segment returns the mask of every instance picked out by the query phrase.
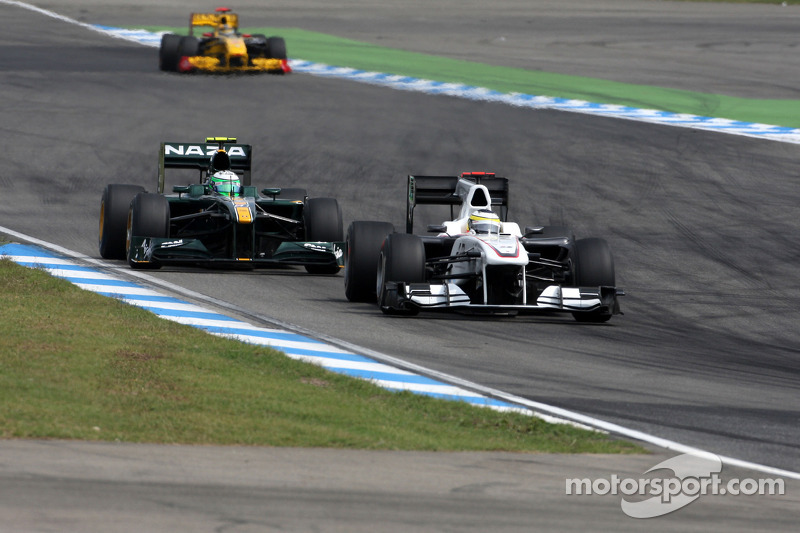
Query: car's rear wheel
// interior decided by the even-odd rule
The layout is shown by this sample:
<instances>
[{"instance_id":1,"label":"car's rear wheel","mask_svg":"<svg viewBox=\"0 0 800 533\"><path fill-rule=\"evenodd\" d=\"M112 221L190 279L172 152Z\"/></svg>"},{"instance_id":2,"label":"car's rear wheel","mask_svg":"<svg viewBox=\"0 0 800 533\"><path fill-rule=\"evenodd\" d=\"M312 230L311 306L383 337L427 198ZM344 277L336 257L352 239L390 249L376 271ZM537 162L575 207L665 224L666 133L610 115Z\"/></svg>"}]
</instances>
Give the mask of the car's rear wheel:
<instances>
[{"instance_id":1,"label":"car's rear wheel","mask_svg":"<svg viewBox=\"0 0 800 533\"><path fill-rule=\"evenodd\" d=\"M377 284L377 272L379 263L381 246L387 235L394 232L392 223L372 221L353 221L348 228L346 238L346 250L344 275L345 295L349 301L358 302L377 302L376 288Z\"/></svg>"},{"instance_id":2,"label":"car's rear wheel","mask_svg":"<svg viewBox=\"0 0 800 533\"><path fill-rule=\"evenodd\" d=\"M276 59L283 60L287 59L287 51L284 39L281 37L271 37L267 39L267 47L268 57Z\"/></svg>"},{"instance_id":3,"label":"car's rear wheel","mask_svg":"<svg viewBox=\"0 0 800 533\"><path fill-rule=\"evenodd\" d=\"M392 233L387 236L381 249L377 275L376 290L379 296L378 304L384 314L397 315L416 315L420 311L416 308L398 309L386 307L387 282L421 283L425 282L425 251L423 242L418 236L404 233Z\"/></svg>"},{"instance_id":4,"label":"car's rear wheel","mask_svg":"<svg viewBox=\"0 0 800 533\"><path fill-rule=\"evenodd\" d=\"M343 226L341 210L336 199L332 198L310 198L305 204L303 214L306 241L313 242L343 242ZM313 274L337 274L341 268L336 264L327 264L325 265L305 265L306 271Z\"/></svg>"},{"instance_id":5,"label":"car's rear wheel","mask_svg":"<svg viewBox=\"0 0 800 533\"><path fill-rule=\"evenodd\" d=\"M101 200L99 227L99 249L101 257L105 259L125 259L126 253L126 231L127 217L131 202L137 194L145 191L143 187L134 185L116 184L110 184L104 189Z\"/></svg>"},{"instance_id":6,"label":"car's rear wheel","mask_svg":"<svg viewBox=\"0 0 800 533\"><path fill-rule=\"evenodd\" d=\"M610 248L604 239L597 238L577 239L573 250L572 264L575 286L586 287L615 286L615 270L613 258ZM608 321L611 317L611 311L594 311L586 313L574 312L573 317L580 322L587 322L600 323Z\"/></svg>"},{"instance_id":7,"label":"car's rear wheel","mask_svg":"<svg viewBox=\"0 0 800 533\"><path fill-rule=\"evenodd\" d=\"M161 71L173 72L177 71L179 59L179 49L181 38L179 35L166 33L162 35L159 52L159 67Z\"/></svg>"},{"instance_id":8,"label":"car's rear wheel","mask_svg":"<svg viewBox=\"0 0 800 533\"><path fill-rule=\"evenodd\" d=\"M131 241L132 237L169 238L170 211L167 199L162 195L150 193L140 193L135 196L131 204L128 215L126 244L128 263L132 269L146 269L161 268L156 261L145 263L137 262L132 259Z\"/></svg>"}]
</instances>

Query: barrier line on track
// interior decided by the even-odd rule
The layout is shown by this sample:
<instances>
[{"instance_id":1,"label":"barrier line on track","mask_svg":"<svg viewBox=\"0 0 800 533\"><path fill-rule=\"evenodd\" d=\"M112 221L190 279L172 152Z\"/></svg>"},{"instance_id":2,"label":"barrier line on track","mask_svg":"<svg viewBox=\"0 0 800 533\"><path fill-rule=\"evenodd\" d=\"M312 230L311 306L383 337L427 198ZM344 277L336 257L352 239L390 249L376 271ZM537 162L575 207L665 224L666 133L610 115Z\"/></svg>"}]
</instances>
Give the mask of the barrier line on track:
<instances>
[{"instance_id":1,"label":"barrier line on track","mask_svg":"<svg viewBox=\"0 0 800 533\"><path fill-rule=\"evenodd\" d=\"M800 144L800 129L766 124L745 122L727 119L618 105L594 103L582 100L518 93L505 93L481 87L455 83L448 83L378 72L365 71L341 66L334 66L297 59L290 59L289 63L293 71L318 76L344 79L396 89L436 95L447 95L477 101L486 101L532 109L549 109L670 126L695 129L789 143ZM162 34L143 30L132 30L96 24L88 24L17 0L0 0L2 4L13 5L114 37L152 47L159 47Z\"/></svg>"},{"instance_id":2,"label":"barrier line on track","mask_svg":"<svg viewBox=\"0 0 800 533\"><path fill-rule=\"evenodd\" d=\"M259 327L194 304L168 296L134 282L127 281L83 265L74 260L46 250L38 246L25 244L8 244L0 246L0 255L26 267L41 268L56 277L66 280L83 289L120 300L125 303L143 308L162 318L198 328L214 335L272 348L281 351L291 358L313 363L335 372L367 380L390 390L405 390L438 398L463 401L473 405L504 411L516 411L532 415L532 410L412 372L404 370L284 329ZM566 420L544 415L548 421L573 423Z\"/></svg>"}]
</instances>

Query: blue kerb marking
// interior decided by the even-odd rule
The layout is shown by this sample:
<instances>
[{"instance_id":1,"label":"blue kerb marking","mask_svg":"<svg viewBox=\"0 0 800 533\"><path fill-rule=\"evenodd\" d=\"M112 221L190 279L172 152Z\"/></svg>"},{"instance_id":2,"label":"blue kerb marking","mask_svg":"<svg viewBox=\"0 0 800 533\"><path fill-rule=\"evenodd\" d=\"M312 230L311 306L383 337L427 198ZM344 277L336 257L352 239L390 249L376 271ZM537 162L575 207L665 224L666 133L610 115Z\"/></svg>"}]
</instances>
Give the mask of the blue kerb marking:
<instances>
[{"instance_id":1,"label":"blue kerb marking","mask_svg":"<svg viewBox=\"0 0 800 533\"><path fill-rule=\"evenodd\" d=\"M272 339L294 341L300 341L310 343L324 344L319 341L302 336L298 334L288 332L278 333L268 331L268 332L240 327L200 326L205 330L211 333L215 333L231 335L239 335L257 337L261 337L267 339Z\"/></svg>"},{"instance_id":2,"label":"blue kerb marking","mask_svg":"<svg viewBox=\"0 0 800 533\"><path fill-rule=\"evenodd\" d=\"M334 366L330 367L326 366L328 369L355 377L371 380L393 381L413 384L434 385L438 385L442 383L424 376L400 374L385 372L368 371L356 369L336 367Z\"/></svg>"},{"instance_id":3,"label":"blue kerb marking","mask_svg":"<svg viewBox=\"0 0 800 533\"><path fill-rule=\"evenodd\" d=\"M127 300L134 300L138 302L149 302L172 303L179 303L181 304L186 303L176 298L166 296L152 295L126 295L123 297ZM138 303L133 305L139 305Z\"/></svg>"},{"instance_id":4,"label":"blue kerb marking","mask_svg":"<svg viewBox=\"0 0 800 533\"><path fill-rule=\"evenodd\" d=\"M85 267L74 265L69 265L66 264L62 265L49 265L48 268L52 268L57 269L62 271L76 274L83 273L92 273L96 272L95 270ZM40 268L44 266L40 263L32 262L18 261L19 264L33 268ZM66 276L65 273L62 277Z\"/></svg>"},{"instance_id":5,"label":"blue kerb marking","mask_svg":"<svg viewBox=\"0 0 800 533\"><path fill-rule=\"evenodd\" d=\"M410 391L415 393L440 399L455 401L467 401L473 404L486 407L511 408L517 408L517 406L487 397L464 397L456 395L431 392L424 392ZM384 387L398 392L405 391L405 389L392 387Z\"/></svg>"},{"instance_id":6,"label":"blue kerb marking","mask_svg":"<svg viewBox=\"0 0 800 533\"><path fill-rule=\"evenodd\" d=\"M156 306L143 305L136 303L135 305L163 317L181 317L201 319L221 321L239 322L238 320L227 316L211 312L210 312L175 310Z\"/></svg>"},{"instance_id":7,"label":"blue kerb marking","mask_svg":"<svg viewBox=\"0 0 800 533\"><path fill-rule=\"evenodd\" d=\"M57 275L57 277L65 279L75 284L87 284L101 286L125 288L137 288L141 286L134 283L122 281L122 280L88 278L76 276Z\"/></svg>"},{"instance_id":8,"label":"blue kerb marking","mask_svg":"<svg viewBox=\"0 0 800 533\"><path fill-rule=\"evenodd\" d=\"M44 256L54 259L59 259L60 257L51 252L37 247L35 248L28 245L14 244L7 244L0 247L0 256L20 256L31 255L31 251L35 251L35 256L38 257Z\"/></svg>"},{"instance_id":9,"label":"blue kerb marking","mask_svg":"<svg viewBox=\"0 0 800 533\"><path fill-rule=\"evenodd\" d=\"M497 400L427 377L402 371L386 364L355 353L344 353L325 343L284 330L266 331L227 316L208 311L176 298L156 295L129 295L102 289L99 287L142 290L149 290L134 283L113 279L99 271L72 263L71 259L51 253L37 246L29 245L9 244L0 246L0 254L28 267L39 267L92 274L106 279L71 276L64 276L62 271L57 276L74 283L97 288L93 292L118 299L148 310L165 319L187 319L199 322L193 326L219 336L246 336L252 339L262 339L264 343L252 342L283 351L287 356L302 360L312 357L326 361L322 366L331 371L362 379L372 380L390 391L406 391L433 397L470 403L478 406L525 411L521 406ZM204 324L204 321L231 321L232 327ZM308 347L284 347L280 344L289 342L300 343ZM157 304L175 304L180 309L168 309Z\"/></svg>"},{"instance_id":10,"label":"blue kerb marking","mask_svg":"<svg viewBox=\"0 0 800 533\"><path fill-rule=\"evenodd\" d=\"M367 363L374 363L375 361L364 356L350 353L334 352L329 352L323 353L319 351L296 348L288 348L281 348L286 353L290 355L307 356L316 356L320 357L324 356L326 359L347 361Z\"/></svg>"}]
</instances>

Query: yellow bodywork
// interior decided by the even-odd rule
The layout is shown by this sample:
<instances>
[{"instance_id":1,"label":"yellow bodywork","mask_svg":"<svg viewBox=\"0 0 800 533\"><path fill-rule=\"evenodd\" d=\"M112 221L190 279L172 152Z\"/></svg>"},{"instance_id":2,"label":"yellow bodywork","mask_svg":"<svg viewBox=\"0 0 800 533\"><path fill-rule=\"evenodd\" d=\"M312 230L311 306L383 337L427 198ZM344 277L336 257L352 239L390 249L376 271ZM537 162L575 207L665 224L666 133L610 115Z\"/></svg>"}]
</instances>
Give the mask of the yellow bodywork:
<instances>
[{"instance_id":1,"label":"yellow bodywork","mask_svg":"<svg viewBox=\"0 0 800 533\"><path fill-rule=\"evenodd\" d=\"M238 15L230 12L221 12L217 13L192 13L190 21L190 36L195 27L208 27L213 29L213 35L217 40L211 47L203 51L203 55L186 57L189 64L196 69L209 72L285 72L286 68L283 60L279 59L260 57L248 57L248 52L243 35L238 33Z\"/></svg>"},{"instance_id":2,"label":"yellow bodywork","mask_svg":"<svg viewBox=\"0 0 800 533\"><path fill-rule=\"evenodd\" d=\"M199 70L214 72L229 72L233 70L245 72L282 71L283 67L282 60L266 58L252 58L253 66L248 66L232 67L222 64L218 58L202 56L187 57L190 64Z\"/></svg>"},{"instance_id":3,"label":"yellow bodywork","mask_svg":"<svg viewBox=\"0 0 800 533\"><path fill-rule=\"evenodd\" d=\"M216 29L226 24L234 30L238 28L238 15L230 12L222 12L218 13L193 13L191 16L191 20L190 24L192 27L197 26L208 26Z\"/></svg>"}]
</instances>

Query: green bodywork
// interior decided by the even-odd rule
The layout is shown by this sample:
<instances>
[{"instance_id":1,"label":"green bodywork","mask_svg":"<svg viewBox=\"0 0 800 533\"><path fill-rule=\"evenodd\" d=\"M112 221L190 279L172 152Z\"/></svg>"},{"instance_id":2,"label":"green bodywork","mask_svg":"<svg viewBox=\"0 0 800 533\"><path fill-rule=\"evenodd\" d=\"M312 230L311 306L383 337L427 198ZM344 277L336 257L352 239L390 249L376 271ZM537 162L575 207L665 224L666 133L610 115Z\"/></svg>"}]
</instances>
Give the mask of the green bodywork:
<instances>
[{"instance_id":1,"label":"green bodywork","mask_svg":"<svg viewBox=\"0 0 800 533\"><path fill-rule=\"evenodd\" d=\"M264 188L260 192L250 184L252 149L250 145L236 144L234 138L209 138L206 143L162 143L159 158L158 192L166 201L169 220L153 224L155 228L169 227L167 232L141 235L129 234L129 262L144 268L173 263L217 263L253 267L283 264L323 268L325 272L334 272L344 266L344 241L322 242L308 239L305 215L307 198L280 198L281 188ZM212 155L220 151L226 151L225 164L238 174L243 185L239 196L229 197L211 191L208 185L208 174L214 170ZM164 194L166 183L166 168L199 170L199 183L173 186L171 194Z\"/></svg>"}]
</instances>

